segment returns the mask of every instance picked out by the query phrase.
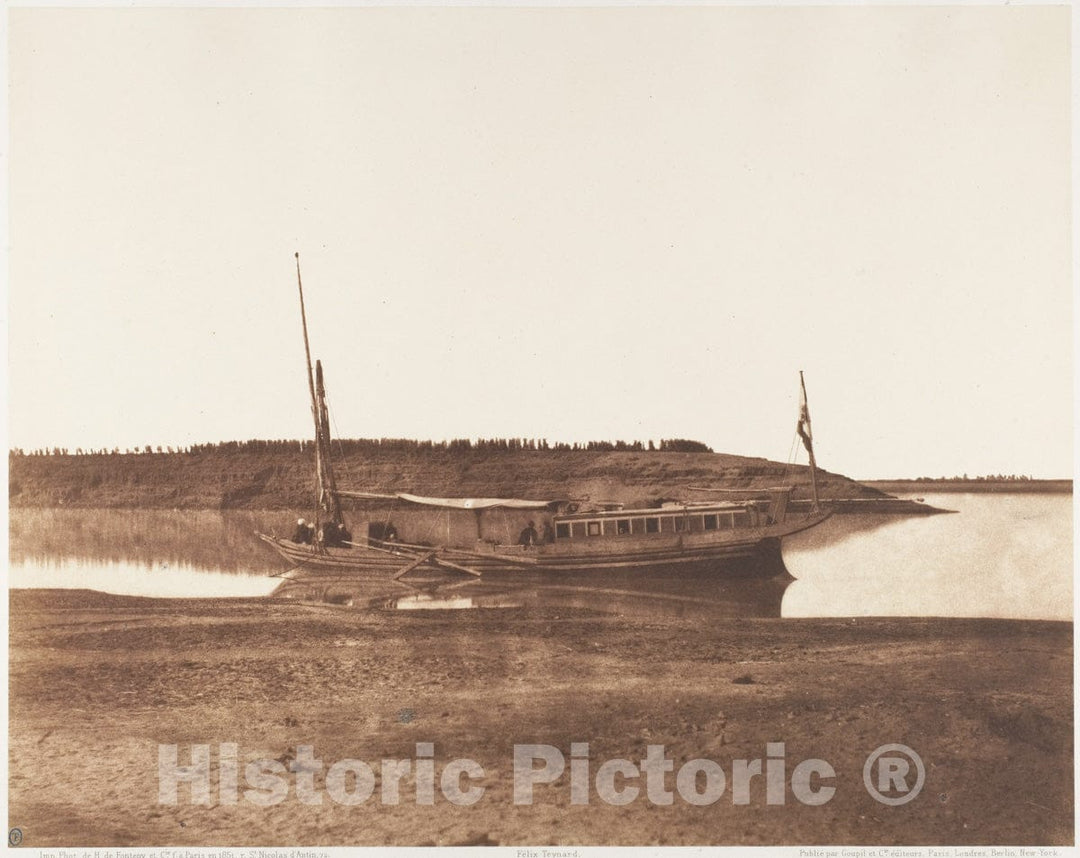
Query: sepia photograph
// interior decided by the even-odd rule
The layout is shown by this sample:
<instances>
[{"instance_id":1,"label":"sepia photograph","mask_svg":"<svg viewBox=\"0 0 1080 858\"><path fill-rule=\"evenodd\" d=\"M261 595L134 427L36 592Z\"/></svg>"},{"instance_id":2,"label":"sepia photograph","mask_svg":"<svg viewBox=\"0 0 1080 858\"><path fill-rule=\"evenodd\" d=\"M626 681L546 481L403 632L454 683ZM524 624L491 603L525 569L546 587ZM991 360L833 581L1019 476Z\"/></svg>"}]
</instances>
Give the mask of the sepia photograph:
<instances>
[{"instance_id":1,"label":"sepia photograph","mask_svg":"<svg viewBox=\"0 0 1080 858\"><path fill-rule=\"evenodd\" d=\"M1074 368L1073 21L1070 5L986 5L259 5L7 6L7 845L48 858L316 858L413 847L492 847L515 858L583 858L588 847L710 847L704 854L768 847L792 858L1044 857L1075 847L1073 587Z\"/></svg>"}]
</instances>

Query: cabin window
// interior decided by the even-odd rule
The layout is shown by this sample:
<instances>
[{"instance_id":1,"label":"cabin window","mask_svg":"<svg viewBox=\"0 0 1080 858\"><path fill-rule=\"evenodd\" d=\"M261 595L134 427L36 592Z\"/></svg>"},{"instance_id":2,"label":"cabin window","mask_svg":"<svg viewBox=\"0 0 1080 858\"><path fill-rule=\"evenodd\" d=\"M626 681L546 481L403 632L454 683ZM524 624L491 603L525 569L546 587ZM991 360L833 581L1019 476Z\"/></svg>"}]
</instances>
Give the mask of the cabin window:
<instances>
[{"instance_id":1,"label":"cabin window","mask_svg":"<svg viewBox=\"0 0 1080 858\"><path fill-rule=\"evenodd\" d=\"M601 523L598 521L591 521L587 523L587 531L589 537L601 536Z\"/></svg>"},{"instance_id":2,"label":"cabin window","mask_svg":"<svg viewBox=\"0 0 1080 858\"><path fill-rule=\"evenodd\" d=\"M704 517L704 529L707 531L718 529L718 516L715 514L706 514Z\"/></svg>"},{"instance_id":3,"label":"cabin window","mask_svg":"<svg viewBox=\"0 0 1080 858\"><path fill-rule=\"evenodd\" d=\"M571 525L571 533L574 538L583 538L586 534L585 522L573 522Z\"/></svg>"},{"instance_id":4,"label":"cabin window","mask_svg":"<svg viewBox=\"0 0 1080 858\"><path fill-rule=\"evenodd\" d=\"M571 532L569 523L556 523L556 537L561 539L570 538Z\"/></svg>"},{"instance_id":5,"label":"cabin window","mask_svg":"<svg viewBox=\"0 0 1080 858\"><path fill-rule=\"evenodd\" d=\"M608 519L603 521L603 532L605 536L613 536L618 533L617 526L617 522L614 520Z\"/></svg>"},{"instance_id":6,"label":"cabin window","mask_svg":"<svg viewBox=\"0 0 1080 858\"><path fill-rule=\"evenodd\" d=\"M659 533L660 529L660 518L645 518L645 525L646 533Z\"/></svg>"},{"instance_id":7,"label":"cabin window","mask_svg":"<svg viewBox=\"0 0 1080 858\"><path fill-rule=\"evenodd\" d=\"M740 526L746 526L750 524L749 515L745 512L738 512L733 514L733 526L737 527Z\"/></svg>"},{"instance_id":8,"label":"cabin window","mask_svg":"<svg viewBox=\"0 0 1080 858\"><path fill-rule=\"evenodd\" d=\"M631 530L630 520L626 519L617 520L617 531L619 535L629 534Z\"/></svg>"},{"instance_id":9,"label":"cabin window","mask_svg":"<svg viewBox=\"0 0 1080 858\"><path fill-rule=\"evenodd\" d=\"M690 531L693 532L701 532L703 529L703 516L699 515L696 515L689 517Z\"/></svg>"},{"instance_id":10,"label":"cabin window","mask_svg":"<svg viewBox=\"0 0 1080 858\"><path fill-rule=\"evenodd\" d=\"M679 516L674 518L675 532L684 532L688 529L687 524L687 518L684 516Z\"/></svg>"},{"instance_id":11,"label":"cabin window","mask_svg":"<svg viewBox=\"0 0 1080 858\"><path fill-rule=\"evenodd\" d=\"M632 532L635 535L640 535L645 533L645 519L641 518L636 518L631 520Z\"/></svg>"},{"instance_id":12,"label":"cabin window","mask_svg":"<svg viewBox=\"0 0 1080 858\"><path fill-rule=\"evenodd\" d=\"M661 533L670 533L674 532L674 519L669 516L660 519L661 529Z\"/></svg>"}]
</instances>

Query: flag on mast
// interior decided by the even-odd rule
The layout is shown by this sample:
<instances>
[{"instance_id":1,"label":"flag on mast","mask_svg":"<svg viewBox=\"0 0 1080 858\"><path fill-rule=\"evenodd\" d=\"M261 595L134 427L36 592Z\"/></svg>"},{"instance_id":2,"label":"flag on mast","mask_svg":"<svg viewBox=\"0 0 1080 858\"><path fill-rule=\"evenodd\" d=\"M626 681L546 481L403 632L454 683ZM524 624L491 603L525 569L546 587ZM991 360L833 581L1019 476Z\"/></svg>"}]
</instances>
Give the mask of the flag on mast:
<instances>
[{"instance_id":1,"label":"flag on mast","mask_svg":"<svg viewBox=\"0 0 1080 858\"><path fill-rule=\"evenodd\" d=\"M797 433L801 438L808 454L813 455L811 422L809 412L805 384L802 373L800 370L800 383L801 387L800 408L799 418L797 426Z\"/></svg>"},{"instance_id":2,"label":"flag on mast","mask_svg":"<svg viewBox=\"0 0 1080 858\"><path fill-rule=\"evenodd\" d=\"M800 384L801 388L800 407L800 414L797 426L797 433L801 437L809 457L809 466L812 496L812 509L816 512L819 508L817 485L815 457L812 444L812 432L805 385L802 371L800 371Z\"/></svg>"}]
</instances>

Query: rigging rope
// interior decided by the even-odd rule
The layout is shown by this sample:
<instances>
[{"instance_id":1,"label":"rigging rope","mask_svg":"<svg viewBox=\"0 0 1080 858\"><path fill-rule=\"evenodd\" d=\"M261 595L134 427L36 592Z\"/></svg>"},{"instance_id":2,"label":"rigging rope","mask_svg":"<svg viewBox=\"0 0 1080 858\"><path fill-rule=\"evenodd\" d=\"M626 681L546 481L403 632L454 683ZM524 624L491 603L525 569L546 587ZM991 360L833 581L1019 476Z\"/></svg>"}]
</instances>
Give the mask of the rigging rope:
<instances>
[{"instance_id":1,"label":"rigging rope","mask_svg":"<svg viewBox=\"0 0 1080 858\"><path fill-rule=\"evenodd\" d=\"M430 518L430 522L421 542L432 542L431 538L439 525L439 519L438 512L435 512Z\"/></svg>"},{"instance_id":2,"label":"rigging rope","mask_svg":"<svg viewBox=\"0 0 1080 858\"><path fill-rule=\"evenodd\" d=\"M333 427L333 440L337 443L339 454L344 459L344 449L341 440L340 435L333 408L327 402L327 408L331 423Z\"/></svg>"}]
</instances>

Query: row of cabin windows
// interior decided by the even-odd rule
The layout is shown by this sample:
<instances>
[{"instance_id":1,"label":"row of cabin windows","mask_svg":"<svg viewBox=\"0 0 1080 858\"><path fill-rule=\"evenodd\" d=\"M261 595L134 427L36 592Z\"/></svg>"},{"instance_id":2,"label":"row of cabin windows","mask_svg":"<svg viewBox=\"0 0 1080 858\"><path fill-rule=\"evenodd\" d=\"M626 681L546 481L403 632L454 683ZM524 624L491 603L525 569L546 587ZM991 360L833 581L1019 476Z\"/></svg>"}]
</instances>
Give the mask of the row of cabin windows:
<instances>
[{"instance_id":1,"label":"row of cabin windows","mask_svg":"<svg viewBox=\"0 0 1080 858\"><path fill-rule=\"evenodd\" d=\"M751 524L748 512L740 512L619 518L590 521L556 522L556 537L562 539L608 536L662 534L711 531Z\"/></svg>"}]
</instances>

